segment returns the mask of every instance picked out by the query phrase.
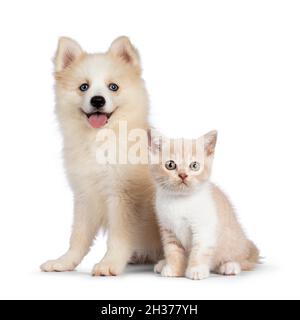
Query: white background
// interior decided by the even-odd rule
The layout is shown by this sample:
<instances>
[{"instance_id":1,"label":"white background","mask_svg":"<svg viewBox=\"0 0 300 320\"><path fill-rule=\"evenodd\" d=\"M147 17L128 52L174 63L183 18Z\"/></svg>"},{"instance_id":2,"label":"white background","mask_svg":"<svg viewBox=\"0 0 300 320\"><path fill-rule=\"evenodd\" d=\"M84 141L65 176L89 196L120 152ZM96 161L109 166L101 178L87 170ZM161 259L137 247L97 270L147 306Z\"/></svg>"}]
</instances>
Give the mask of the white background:
<instances>
[{"instance_id":1,"label":"white background","mask_svg":"<svg viewBox=\"0 0 300 320\"><path fill-rule=\"evenodd\" d=\"M217 1L137 1L124 0L104 1L20 1L11 0L2 3L0 10L0 102L1 106L0 129L1 150L0 159L0 298L21 298L146 299L192 299L300 298L299 254L300 234L299 175L300 155L299 149L300 67L300 1L255 0ZM72 217L72 195L65 180L61 157L62 142L54 115L53 68L51 60L54 54L59 36L65 35L76 38L86 50L93 52L106 50L114 38L123 34L128 35L139 49L143 60L144 75L151 98L153 122L167 130L186 135L199 135L210 129L219 129L219 140L214 170L214 179L231 197L248 234L259 246L266 262L255 271L233 278L213 277L200 283L184 279L163 279L153 273L151 267L130 267L123 276L115 278L92 278L89 274L93 265L101 259L105 249L105 242L100 238L77 272L65 274L47 274L39 272L39 264L50 258L55 258L67 249Z\"/></svg>"}]
</instances>

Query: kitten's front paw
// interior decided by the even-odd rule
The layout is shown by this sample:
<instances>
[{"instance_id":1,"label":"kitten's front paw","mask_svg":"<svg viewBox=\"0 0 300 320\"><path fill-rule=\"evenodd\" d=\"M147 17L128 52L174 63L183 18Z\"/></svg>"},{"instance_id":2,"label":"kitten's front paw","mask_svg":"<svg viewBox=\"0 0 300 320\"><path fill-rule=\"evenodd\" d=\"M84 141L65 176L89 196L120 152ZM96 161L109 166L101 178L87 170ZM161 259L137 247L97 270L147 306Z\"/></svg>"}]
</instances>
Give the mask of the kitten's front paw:
<instances>
[{"instance_id":1,"label":"kitten's front paw","mask_svg":"<svg viewBox=\"0 0 300 320\"><path fill-rule=\"evenodd\" d=\"M239 263L233 262L229 262L220 266L220 267L218 271L219 274L224 275L231 276L235 276L241 273L241 267Z\"/></svg>"},{"instance_id":2,"label":"kitten's front paw","mask_svg":"<svg viewBox=\"0 0 300 320\"><path fill-rule=\"evenodd\" d=\"M186 271L186 277L192 280L202 280L208 278L210 274L210 270L209 266L204 265L200 265L200 266L193 267L189 267Z\"/></svg>"},{"instance_id":3,"label":"kitten's front paw","mask_svg":"<svg viewBox=\"0 0 300 320\"><path fill-rule=\"evenodd\" d=\"M72 271L76 268L77 264L77 263L70 259L63 257L55 260L49 260L41 265L40 267L41 271L48 272L59 272Z\"/></svg>"},{"instance_id":4,"label":"kitten's front paw","mask_svg":"<svg viewBox=\"0 0 300 320\"><path fill-rule=\"evenodd\" d=\"M163 269L166 264L166 261L165 260L161 260L155 265L154 270L155 273L159 273L159 274L161 273Z\"/></svg>"},{"instance_id":5,"label":"kitten's front paw","mask_svg":"<svg viewBox=\"0 0 300 320\"><path fill-rule=\"evenodd\" d=\"M162 269L161 274L164 277L180 277L184 276L184 272L181 270L173 267L167 264L166 263Z\"/></svg>"},{"instance_id":6,"label":"kitten's front paw","mask_svg":"<svg viewBox=\"0 0 300 320\"><path fill-rule=\"evenodd\" d=\"M101 262L95 265L92 271L92 275L95 276L116 276L121 274L124 268L124 265L121 265L116 262L109 262L101 261Z\"/></svg>"}]
</instances>

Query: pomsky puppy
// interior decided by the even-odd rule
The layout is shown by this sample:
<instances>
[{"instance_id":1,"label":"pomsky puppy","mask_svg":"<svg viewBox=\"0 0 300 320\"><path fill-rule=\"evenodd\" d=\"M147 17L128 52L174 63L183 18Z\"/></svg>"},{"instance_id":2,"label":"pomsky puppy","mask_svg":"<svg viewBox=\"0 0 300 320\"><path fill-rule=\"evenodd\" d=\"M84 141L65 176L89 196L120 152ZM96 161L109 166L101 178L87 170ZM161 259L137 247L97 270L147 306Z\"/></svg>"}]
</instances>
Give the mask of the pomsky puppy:
<instances>
[{"instance_id":1,"label":"pomsky puppy","mask_svg":"<svg viewBox=\"0 0 300 320\"><path fill-rule=\"evenodd\" d=\"M68 38L60 38L55 59L56 96L56 112L61 128L64 140L64 158L67 176L74 194L74 221L69 250L58 259L48 261L41 265L42 271L71 271L80 263L89 250L94 238L100 228L108 231L107 253L101 261L93 267L92 274L96 276L108 276L121 274L128 262L156 262L161 252L160 236L155 218L153 201L154 189L147 165L120 164L116 165L102 165L97 162L94 147L97 133L104 128L110 128L118 134L118 125L120 120L127 122L128 130L136 128L148 130L148 96L141 75L141 67L138 53L127 37L120 37L114 41L108 51L103 54L86 54L76 41Z\"/></svg>"}]
</instances>

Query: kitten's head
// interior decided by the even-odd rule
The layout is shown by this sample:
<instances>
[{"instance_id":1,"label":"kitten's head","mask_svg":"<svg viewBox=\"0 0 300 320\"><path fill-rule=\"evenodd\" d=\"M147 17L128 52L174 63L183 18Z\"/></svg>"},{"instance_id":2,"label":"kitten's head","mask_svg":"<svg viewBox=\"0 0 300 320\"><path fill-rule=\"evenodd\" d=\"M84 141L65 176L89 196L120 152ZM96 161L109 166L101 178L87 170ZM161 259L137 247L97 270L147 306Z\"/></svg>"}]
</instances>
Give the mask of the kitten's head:
<instances>
[{"instance_id":1,"label":"kitten's head","mask_svg":"<svg viewBox=\"0 0 300 320\"><path fill-rule=\"evenodd\" d=\"M169 139L162 137L159 133L149 134L150 141L151 165L151 173L154 180L157 185L164 190L172 193L187 194L191 193L201 187L202 184L210 178L216 143L217 139L217 131L213 131L200 138L194 140L182 139Z\"/></svg>"}]
</instances>

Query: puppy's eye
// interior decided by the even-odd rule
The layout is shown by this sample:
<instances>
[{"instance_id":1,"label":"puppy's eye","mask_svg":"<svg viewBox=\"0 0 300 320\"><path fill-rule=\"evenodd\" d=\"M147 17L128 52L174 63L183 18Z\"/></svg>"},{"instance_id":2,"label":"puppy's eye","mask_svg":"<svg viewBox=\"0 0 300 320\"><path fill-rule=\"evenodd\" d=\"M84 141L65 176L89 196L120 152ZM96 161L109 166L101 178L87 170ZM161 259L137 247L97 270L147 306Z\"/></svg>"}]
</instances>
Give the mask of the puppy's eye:
<instances>
[{"instance_id":1,"label":"puppy's eye","mask_svg":"<svg viewBox=\"0 0 300 320\"><path fill-rule=\"evenodd\" d=\"M194 163L193 161L190 165L190 169L193 171L199 171L201 167L200 163L195 161Z\"/></svg>"},{"instance_id":2,"label":"puppy's eye","mask_svg":"<svg viewBox=\"0 0 300 320\"><path fill-rule=\"evenodd\" d=\"M118 92L119 86L117 84L113 83L109 84L108 88L112 91L116 92L117 90Z\"/></svg>"},{"instance_id":3,"label":"puppy's eye","mask_svg":"<svg viewBox=\"0 0 300 320\"><path fill-rule=\"evenodd\" d=\"M81 84L79 88L80 90L80 91L84 92L88 90L89 89L89 85L86 83L82 83L84 84Z\"/></svg>"},{"instance_id":4,"label":"puppy's eye","mask_svg":"<svg viewBox=\"0 0 300 320\"><path fill-rule=\"evenodd\" d=\"M177 167L176 163L172 160L166 162L165 166L167 170L175 170Z\"/></svg>"}]
</instances>

